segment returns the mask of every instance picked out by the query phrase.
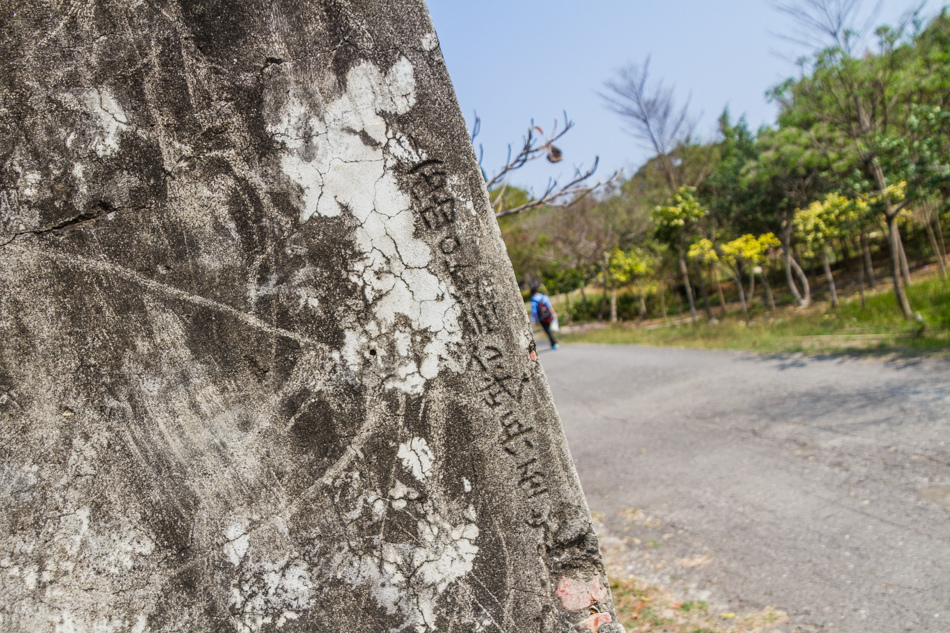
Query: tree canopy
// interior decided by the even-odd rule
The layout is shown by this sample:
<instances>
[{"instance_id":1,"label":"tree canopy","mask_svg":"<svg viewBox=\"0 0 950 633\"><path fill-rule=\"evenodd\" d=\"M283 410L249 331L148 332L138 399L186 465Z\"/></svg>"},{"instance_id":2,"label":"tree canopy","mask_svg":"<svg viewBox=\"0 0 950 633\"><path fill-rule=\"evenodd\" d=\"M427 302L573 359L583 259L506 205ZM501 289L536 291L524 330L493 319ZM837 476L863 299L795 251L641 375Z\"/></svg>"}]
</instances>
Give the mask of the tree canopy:
<instances>
[{"instance_id":1,"label":"tree canopy","mask_svg":"<svg viewBox=\"0 0 950 633\"><path fill-rule=\"evenodd\" d=\"M648 278L664 313L666 299L686 299L694 319L699 297L708 305L707 284L715 285L723 302L722 276L741 286L741 275L747 275L754 291L754 268L762 268L762 282L783 273L791 295L802 305L808 305L816 266L823 268L832 302L836 304L834 268L845 269L861 288L872 287L882 272L891 278L897 304L907 319L914 314L904 289L911 264L937 258L944 271L944 223L950 207L950 16L946 9L927 22L915 15L895 26L880 26L872 34L857 33L849 22L854 10L830 12L831 0L781 5L820 39L821 45L801 63L802 73L771 88L767 95L780 106L775 123L755 131L723 111L715 139L698 140L687 104L678 106L671 91L649 77L649 62L624 68L606 87L603 99L632 135L655 154L636 173L608 189L556 212L541 210L501 225L520 279L540 279L564 292L598 282L614 289ZM504 204L517 206L526 202L520 198ZM510 189L496 195L515 196Z\"/></svg>"}]
</instances>

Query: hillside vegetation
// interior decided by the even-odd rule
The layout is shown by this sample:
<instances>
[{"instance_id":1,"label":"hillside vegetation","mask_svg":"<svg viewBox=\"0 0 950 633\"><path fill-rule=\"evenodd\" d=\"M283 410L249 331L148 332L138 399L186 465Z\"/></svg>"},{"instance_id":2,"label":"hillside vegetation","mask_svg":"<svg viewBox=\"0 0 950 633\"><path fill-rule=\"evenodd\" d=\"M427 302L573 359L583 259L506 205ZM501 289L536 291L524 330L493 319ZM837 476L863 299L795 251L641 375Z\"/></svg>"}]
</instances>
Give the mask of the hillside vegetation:
<instances>
[{"instance_id":1,"label":"hillside vegetation","mask_svg":"<svg viewBox=\"0 0 950 633\"><path fill-rule=\"evenodd\" d=\"M950 17L946 10L927 22L912 16L902 25L878 27L870 44L859 44L853 31L828 29L828 44L802 63L802 74L768 90L780 110L775 124L753 131L723 111L715 140L697 140L686 108L676 108L671 91L649 81L647 65L627 67L607 88L605 99L632 133L654 150L654 156L630 177L562 208L546 207L498 218L517 275L524 288L538 280L555 299L562 324L613 323L615 327L568 334L574 340L754 347L777 350L808 348L823 337L852 346L946 346L949 332L946 227L950 207ZM526 193L508 184L494 192L497 207L524 202Z\"/></svg>"}]
</instances>

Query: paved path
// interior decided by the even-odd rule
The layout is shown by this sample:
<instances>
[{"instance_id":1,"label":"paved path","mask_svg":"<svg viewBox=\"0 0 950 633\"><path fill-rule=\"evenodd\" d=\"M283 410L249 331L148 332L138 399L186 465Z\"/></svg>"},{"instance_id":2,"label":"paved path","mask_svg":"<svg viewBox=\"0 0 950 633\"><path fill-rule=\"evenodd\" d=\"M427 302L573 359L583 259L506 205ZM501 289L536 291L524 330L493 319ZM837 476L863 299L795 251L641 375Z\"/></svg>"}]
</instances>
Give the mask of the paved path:
<instances>
[{"instance_id":1,"label":"paved path","mask_svg":"<svg viewBox=\"0 0 950 633\"><path fill-rule=\"evenodd\" d=\"M839 358L765 357L739 353L615 346L568 346L541 355L592 512L603 517L606 543L624 551L631 572L689 590L720 608L749 609L773 605L790 613L791 623L782 630L886 633L900 631L950 633L950 363L938 361L892 361Z\"/></svg>"}]
</instances>

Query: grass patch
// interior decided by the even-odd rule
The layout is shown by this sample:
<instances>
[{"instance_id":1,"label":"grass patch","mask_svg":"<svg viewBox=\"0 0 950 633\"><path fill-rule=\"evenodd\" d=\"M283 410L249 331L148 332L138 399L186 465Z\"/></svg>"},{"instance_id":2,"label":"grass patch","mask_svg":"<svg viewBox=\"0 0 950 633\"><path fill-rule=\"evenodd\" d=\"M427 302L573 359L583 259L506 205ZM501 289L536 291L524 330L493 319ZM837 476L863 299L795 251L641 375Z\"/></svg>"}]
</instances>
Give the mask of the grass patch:
<instances>
[{"instance_id":1,"label":"grass patch","mask_svg":"<svg viewBox=\"0 0 950 633\"><path fill-rule=\"evenodd\" d=\"M909 323L902 318L892 293L881 287L877 293L868 295L865 308L856 297L843 302L838 310L822 305L803 310L791 307L779 309L773 314L764 313L757 305L748 324L740 314L731 313L718 322L683 323L664 327L623 324L562 333L563 341L603 344L629 343L642 345L751 350L766 352L788 352L813 351L832 352L853 351L921 353L946 351L950 345L950 283L935 276L913 284L907 289L911 304L920 315L921 321Z\"/></svg>"},{"instance_id":2,"label":"grass patch","mask_svg":"<svg viewBox=\"0 0 950 633\"><path fill-rule=\"evenodd\" d=\"M672 593L664 589L649 585L630 578L611 581L611 592L618 617L629 633L757 633L765 631L788 620L786 613L770 608L756 612L742 614L713 612L705 601L678 602Z\"/></svg>"}]
</instances>

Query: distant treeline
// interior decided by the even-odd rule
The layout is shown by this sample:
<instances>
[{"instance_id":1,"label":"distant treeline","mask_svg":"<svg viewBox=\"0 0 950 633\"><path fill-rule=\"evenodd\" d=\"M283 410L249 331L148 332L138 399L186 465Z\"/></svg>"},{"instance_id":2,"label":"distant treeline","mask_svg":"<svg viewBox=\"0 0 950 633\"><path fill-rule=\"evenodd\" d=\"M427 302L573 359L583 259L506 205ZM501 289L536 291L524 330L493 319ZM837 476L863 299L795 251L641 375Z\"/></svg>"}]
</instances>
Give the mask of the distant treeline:
<instances>
[{"instance_id":1,"label":"distant treeline","mask_svg":"<svg viewBox=\"0 0 950 633\"><path fill-rule=\"evenodd\" d=\"M838 276L846 273L849 285L862 291L887 280L906 319L915 313L905 291L914 263L932 262L946 279L945 223L950 207L950 18L946 10L928 22L910 20L898 27L878 27L872 49L859 49L848 32L801 63L802 74L771 89L768 95L781 106L776 123L752 133L742 118L734 122L727 111L719 119L719 136L711 142L695 141L687 111L674 109L670 91L647 91L647 65L625 69L618 81L609 83L608 103L641 139L655 138L655 155L638 172L602 195L589 195L567 208L546 208L498 220L520 282L542 281L551 294L587 289L593 284L603 289L603 301L586 298L576 310L578 318L618 318L618 312L645 317L666 314L668 301L680 301L695 319L698 311L732 300L747 310L758 279L761 306L774 309L776 301L809 305L816 284L834 306L838 301ZM498 206L522 204L528 195L509 185L493 195L506 197Z\"/></svg>"}]
</instances>

